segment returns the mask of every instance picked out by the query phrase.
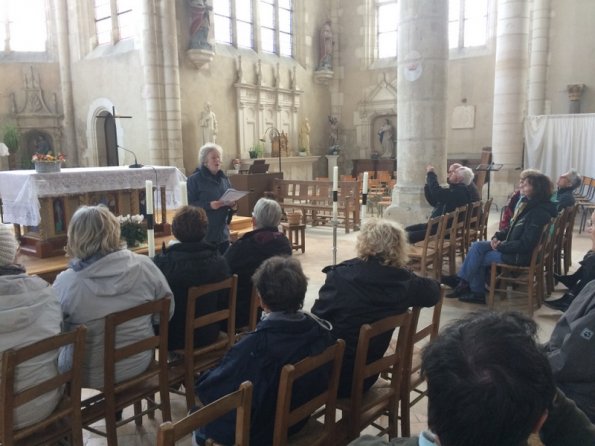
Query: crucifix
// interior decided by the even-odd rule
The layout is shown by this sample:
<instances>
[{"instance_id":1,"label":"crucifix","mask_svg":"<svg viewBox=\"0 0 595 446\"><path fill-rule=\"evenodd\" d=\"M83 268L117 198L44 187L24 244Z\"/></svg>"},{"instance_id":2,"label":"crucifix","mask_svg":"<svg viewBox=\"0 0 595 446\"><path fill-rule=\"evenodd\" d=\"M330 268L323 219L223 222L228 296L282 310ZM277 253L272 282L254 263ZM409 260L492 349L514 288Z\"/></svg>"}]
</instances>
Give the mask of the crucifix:
<instances>
[{"instance_id":1,"label":"crucifix","mask_svg":"<svg viewBox=\"0 0 595 446\"><path fill-rule=\"evenodd\" d=\"M137 162L136 154L132 150L124 148L118 144L117 133L115 125L115 119L131 119L133 116L117 115L116 113L115 106L112 106L112 114L108 114L103 116L97 116L97 118L105 119L104 130L105 136L107 157L108 165L118 165L117 148L130 152L134 157L134 163L129 166L131 168L139 168L143 166Z\"/></svg>"}]
</instances>

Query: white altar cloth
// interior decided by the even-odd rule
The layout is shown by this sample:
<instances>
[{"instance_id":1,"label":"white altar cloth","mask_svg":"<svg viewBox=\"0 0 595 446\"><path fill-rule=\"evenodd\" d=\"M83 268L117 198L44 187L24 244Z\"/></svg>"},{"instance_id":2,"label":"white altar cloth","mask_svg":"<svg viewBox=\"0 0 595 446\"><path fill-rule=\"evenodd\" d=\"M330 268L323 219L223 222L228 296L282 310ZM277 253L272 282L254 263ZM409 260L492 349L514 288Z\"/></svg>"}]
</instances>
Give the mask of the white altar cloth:
<instances>
[{"instance_id":1,"label":"white altar cloth","mask_svg":"<svg viewBox=\"0 0 595 446\"><path fill-rule=\"evenodd\" d=\"M5 223L14 223L29 226L36 226L41 222L39 197L56 196L125 189L145 189L145 180L152 180L154 186L166 188L166 205L169 210L179 207L181 198L179 188L179 181L186 181L186 177L176 167L160 166L146 166L138 169L123 167L66 168L57 173L37 173L33 170L0 171L0 195L3 205L3 215ZM160 194L156 194L156 202L158 205Z\"/></svg>"}]
</instances>

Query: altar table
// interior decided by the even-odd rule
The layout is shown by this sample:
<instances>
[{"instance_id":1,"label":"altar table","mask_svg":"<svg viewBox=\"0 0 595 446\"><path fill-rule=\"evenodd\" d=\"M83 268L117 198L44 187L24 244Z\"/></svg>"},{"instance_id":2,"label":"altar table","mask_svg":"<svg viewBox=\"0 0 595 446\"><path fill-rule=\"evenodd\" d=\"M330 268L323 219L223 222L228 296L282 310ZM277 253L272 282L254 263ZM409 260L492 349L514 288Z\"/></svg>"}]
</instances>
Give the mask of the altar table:
<instances>
[{"instance_id":1,"label":"altar table","mask_svg":"<svg viewBox=\"0 0 595 446\"><path fill-rule=\"evenodd\" d=\"M155 231L168 232L166 209L179 207L181 197L178 183L187 179L176 167L160 166L148 166L136 169L125 167L69 168L56 173L38 173L33 170L0 171L0 197L2 201L4 222L15 224L16 232L21 240L21 251L40 257L63 254L68 224L73 214L80 205L106 204L115 215L145 214L145 180L152 180L155 188L160 191L155 199L156 207L161 209L161 219L155 218L159 224Z\"/></svg>"}]
</instances>

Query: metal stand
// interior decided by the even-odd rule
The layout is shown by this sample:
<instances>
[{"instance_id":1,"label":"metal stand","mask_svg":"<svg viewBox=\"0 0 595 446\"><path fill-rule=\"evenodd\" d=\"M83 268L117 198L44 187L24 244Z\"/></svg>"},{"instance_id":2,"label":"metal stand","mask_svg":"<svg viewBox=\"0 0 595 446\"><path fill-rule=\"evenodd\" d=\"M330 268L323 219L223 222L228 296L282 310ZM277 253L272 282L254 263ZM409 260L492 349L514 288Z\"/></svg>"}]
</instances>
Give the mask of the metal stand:
<instances>
[{"instance_id":1,"label":"metal stand","mask_svg":"<svg viewBox=\"0 0 595 446\"><path fill-rule=\"evenodd\" d=\"M488 185L487 194L487 200L491 199L490 198L491 172L502 170L503 164L497 164L492 162L488 164L480 164L474 169L477 171L483 171L487 172L487 187ZM493 204L496 208L498 212L498 208L497 204Z\"/></svg>"}]
</instances>

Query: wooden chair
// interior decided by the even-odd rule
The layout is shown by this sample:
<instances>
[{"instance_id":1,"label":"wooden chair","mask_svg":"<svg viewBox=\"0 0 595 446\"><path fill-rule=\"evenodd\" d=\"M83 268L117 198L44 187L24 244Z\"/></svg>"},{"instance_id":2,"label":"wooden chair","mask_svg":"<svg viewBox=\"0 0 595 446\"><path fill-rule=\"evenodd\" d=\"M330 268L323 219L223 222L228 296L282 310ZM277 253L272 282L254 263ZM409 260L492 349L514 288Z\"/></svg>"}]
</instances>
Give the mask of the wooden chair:
<instances>
[{"instance_id":1,"label":"wooden chair","mask_svg":"<svg viewBox=\"0 0 595 446\"><path fill-rule=\"evenodd\" d=\"M236 410L236 424L235 445L240 446L248 446L250 429L251 406L253 387L251 382L247 381L241 384L238 390L219 399L178 421L174 423L170 421L161 424L157 433L157 446L174 446L177 441L190 434L196 429L213 421L232 410Z\"/></svg>"},{"instance_id":2,"label":"wooden chair","mask_svg":"<svg viewBox=\"0 0 595 446\"><path fill-rule=\"evenodd\" d=\"M490 211L493 199L492 197L485 202L481 216L480 224L479 229L479 240L488 240L487 231L489 216Z\"/></svg>"},{"instance_id":3,"label":"wooden chair","mask_svg":"<svg viewBox=\"0 0 595 446\"><path fill-rule=\"evenodd\" d=\"M337 435L341 434L347 442L357 438L362 430L370 425L380 429L381 434L388 433L390 439L398 435L398 409L400 398L400 389L406 348L410 341L410 334L411 312L406 313L388 317L372 324L363 324L360 330L354 368L354 374L350 398L341 399L337 400L337 407L342 413L342 418L338 424ZM395 351L375 361L367 362L369 344L371 339L383 333L392 332L395 328L399 329ZM384 372L392 372L389 382L381 378L368 390L363 393L364 379ZM381 415L388 415L388 427L382 427L375 422Z\"/></svg>"},{"instance_id":4,"label":"wooden chair","mask_svg":"<svg viewBox=\"0 0 595 446\"><path fill-rule=\"evenodd\" d=\"M451 264L451 270L454 263L454 269L456 272L456 254L460 253L462 263L464 261L466 250L466 240L465 233L467 221L468 205L457 207L458 213L458 217L452 225L453 227L453 231L450 240L450 248L453 252L451 256L454 260ZM454 275L455 271L450 274Z\"/></svg>"},{"instance_id":5,"label":"wooden chair","mask_svg":"<svg viewBox=\"0 0 595 446\"><path fill-rule=\"evenodd\" d=\"M488 295L488 308L494 309L494 296L496 292L511 293L519 294L528 298L528 312L532 317L536 301L538 305L543 301L544 287L544 250L552 223L550 222L544 226L540 238L533 251L529 266L519 266L500 263L492 263L491 268L490 287ZM519 285L527 287L526 291L516 291L508 288L518 287ZM497 289L497 284L501 285Z\"/></svg>"},{"instance_id":6,"label":"wooden chair","mask_svg":"<svg viewBox=\"0 0 595 446\"><path fill-rule=\"evenodd\" d=\"M562 274L562 254L564 239L564 233L568 219L574 208L574 207L568 207L563 209L556 218L551 235L550 247L551 251L546 260L545 265L546 291L549 296L552 292L555 285L554 278L554 274Z\"/></svg>"},{"instance_id":7,"label":"wooden chair","mask_svg":"<svg viewBox=\"0 0 595 446\"><path fill-rule=\"evenodd\" d=\"M567 274L572 264L572 243L575 220L579 207L579 206L575 204L567 218L565 226L564 231L561 256L563 257L563 266L564 270L563 274ZM562 264L561 260L559 264Z\"/></svg>"},{"instance_id":8,"label":"wooden chair","mask_svg":"<svg viewBox=\"0 0 595 446\"><path fill-rule=\"evenodd\" d=\"M171 421L171 414L168 383L167 357L168 357L167 341L170 301L167 297L139 305L129 309L110 314L105 318L104 349L104 386L101 392L81 402L82 422L84 428L98 435L106 436L108 445L117 446L117 427L134 420L137 426L142 424L142 416L154 413L155 409L161 409L163 420ZM160 334L147 337L127 345L118 347L116 344L117 330L119 326L131 320L154 315L159 315ZM134 377L120 382L116 382L116 364L120 361L146 351L157 349L157 356L145 371ZM134 415L120 421L116 421L116 412L121 410L134 404ZM105 418L105 433L90 425ZM148 401L147 409L143 410L141 405L143 398ZM156 401L152 396L159 392L160 402Z\"/></svg>"},{"instance_id":9,"label":"wooden chair","mask_svg":"<svg viewBox=\"0 0 595 446\"><path fill-rule=\"evenodd\" d=\"M459 217L460 208L457 208L451 212L444 214L443 219L444 219L438 241L438 259L441 271L445 257L448 261L450 275L456 274L456 236L457 226L455 223ZM440 276L436 276L436 280L440 280Z\"/></svg>"},{"instance_id":10,"label":"wooden chair","mask_svg":"<svg viewBox=\"0 0 595 446\"><path fill-rule=\"evenodd\" d=\"M236 342L240 340L244 335L255 330L258 323L259 317L259 313L260 305L259 300L258 293L257 289L253 286L252 288L250 300L249 314L248 325L240 328L236 329Z\"/></svg>"},{"instance_id":11,"label":"wooden chair","mask_svg":"<svg viewBox=\"0 0 595 446\"><path fill-rule=\"evenodd\" d=\"M288 364L283 367L280 378L273 437L273 446L299 445L310 446L325 446L333 443L334 436L337 393L345 343L341 338L336 343L318 355L306 358L295 364ZM329 377L328 386L323 392L300 405L299 407L291 408L293 389L293 384L303 376L316 370L325 368L328 370ZM312 416L304 428L288 439L288 429L312 414L324 405L324 424L319 423Z\"/></svg>"},{"instance_id":12,"label":"wooden chair","mask_svg":"<svg viewBox=\"0 0 595 446\"><path fill-rule=\"evenodd\" d=\"M233 274L231 277L218 282L189 288L187 299L184 350L175 350L180 359L176 362L170 364L170 386L174 387L183 381L187 406L188 411L196 404L194 389L195 375L216 365L235 342L236 337L235 320L237 284L237 275ZM215 293L226 292L227 300L225 308L205 315L196 316L197 303L200 299ZM216 341L206 346L195 348L195 330L215 323L222 324L225 320L227 331L220 331Z\"/></svg>"},{"instance_id":13,"label":"wooden chair","mask_svg":"<svg viewBox=\"0 0 595 446\"><path fill-rule=\"evenodd\" d=\"M426 232L424 240L416 244L411 246L410 256L410 266L419 271L420 275L427 276L427 270L430 265L433 269L434 277L438 280L440 279L441 265L441 259L438 258L439 251L438 246L438 239L445 220L442 216L428 219Z\"/></svg>"},{"instance_id":14,"label":"wooden chair","mask_svg":"<svg viewBox=\"0 0 595 446\"><path fill-rule=\"evenodd\" d=\"M15 391L17 368L25 362L68 345L73 345L73 364L79 364L83 361L86 327L80 326L74 331L56 335L21 348L5 350L2 355L2 368L0 382L0 407L2 412L0 416L0 443L4 446L12 446L16 444L37 445L46 445L59 440L69 435L73 446L83 446L80 407L82 368L76 367L41 381L25 389ZM14 429L14 410L44 394L53 391L59 391L63 388L64 392L60 401L52 413L46 418L32 425L19 429Z\"/></svg>"},{"instance_id":15,"label":"wooden chair","mask_svg":"<svg viewBox=\"0 0 595 446\"><path fill-rule=\"evenodd\" d=\"M444 298L445 288L441 285L440 295L440 299L433 308L432 319L430 323L422 328L418 327L419 319L422 307L413 307L410 328L410 335L411 339L406 348L403 376L401 382L400 401L401 437L408 437L411 435L410 426L410 408L426 396L428 389L422 389L422 385L426 380L421 374L421 354L422 350L420 345L424 345L434 340L438 335L440 324L441 312ZM411 392L416 393L415 399L411 400Z\"/></svg>"},{"instance_id":16,"label":"wooden chair","mask_svg":"<svg viewBox=\"0 0 595 446\"><path fill-rule=\"evenodd\" d=\"M480 200L469 204L467 214L466 224L464 232L464 245L465 255L467 254L471 243L480 239L480 225L482 217L482 210L483 204Z\"/></svg>"}]
</instances>

